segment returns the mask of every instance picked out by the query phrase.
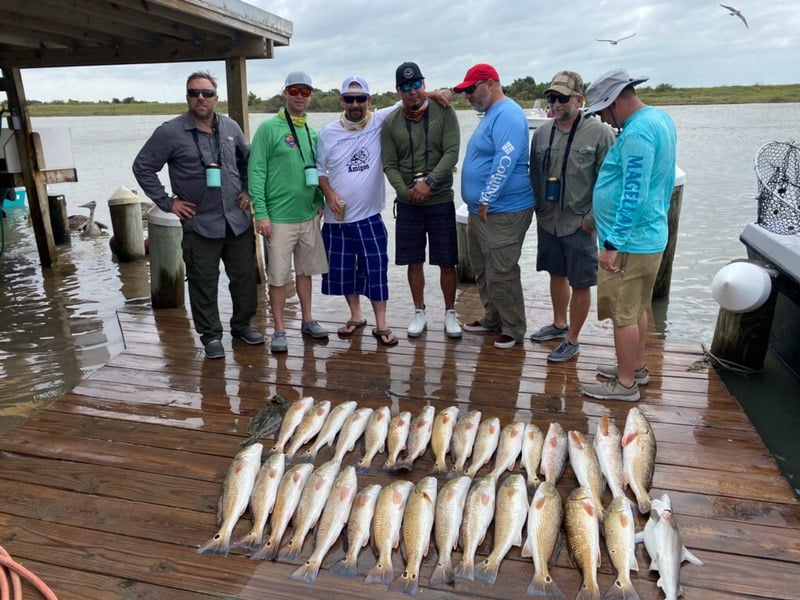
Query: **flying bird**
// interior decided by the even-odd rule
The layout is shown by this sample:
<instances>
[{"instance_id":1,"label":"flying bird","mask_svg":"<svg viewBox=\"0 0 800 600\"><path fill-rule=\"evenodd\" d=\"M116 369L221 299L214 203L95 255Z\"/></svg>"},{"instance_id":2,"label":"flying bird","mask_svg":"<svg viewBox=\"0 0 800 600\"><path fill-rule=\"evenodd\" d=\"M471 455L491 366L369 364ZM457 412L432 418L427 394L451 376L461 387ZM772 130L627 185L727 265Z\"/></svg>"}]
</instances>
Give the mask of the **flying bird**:
<instances>
[{"instance_id":1,"label":"flying bird","mask_svg":"<svg viewBox=\"0 0 800 600\"><path fill-rule=\"evenodd\" d=\"M631 38L637 34L635 33L615 40L609 39L596 39L596 41L603 42L607 42L611 44L612 45L616 45L621 41Z\"/></svg>"},{"instance_id":2,"label":"flying bird","mask_svg":"<svg viewBox=\"0 0 800 600\"><path fill-rule=\"evenodd\" d=\"M729 11L729 16L738 16L749 30L749 26L744 16L741 11L731 6L721 4L719 5Z\"/></svg>"}]
</instances>

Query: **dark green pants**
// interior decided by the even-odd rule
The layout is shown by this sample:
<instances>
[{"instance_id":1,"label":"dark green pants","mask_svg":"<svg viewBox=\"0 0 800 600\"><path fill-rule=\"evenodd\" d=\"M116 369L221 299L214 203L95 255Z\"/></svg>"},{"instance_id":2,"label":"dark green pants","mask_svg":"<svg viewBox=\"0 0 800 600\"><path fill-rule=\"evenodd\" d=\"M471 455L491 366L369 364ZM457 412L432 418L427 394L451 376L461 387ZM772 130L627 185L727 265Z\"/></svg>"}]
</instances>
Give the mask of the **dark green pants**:
<instances>
[{"instance_id":1,"label":"dark green pants","mask_svg":"<svg viewBox=\"0 0 800 600\"><path fill-rule=\"evenodd\" d=\"M195 329L200 335L203 344L222 337L222 327L219 316L218 301L219 263L223 262L228 279L233 311L230 323L231 334L235 335L248 329L257 309L257 267L254 232L252 227L237 237L228 227L225 238L207 238L185 229L182 240L183 257L186 267L190 303Z\"/></svg>"}]
</instances>

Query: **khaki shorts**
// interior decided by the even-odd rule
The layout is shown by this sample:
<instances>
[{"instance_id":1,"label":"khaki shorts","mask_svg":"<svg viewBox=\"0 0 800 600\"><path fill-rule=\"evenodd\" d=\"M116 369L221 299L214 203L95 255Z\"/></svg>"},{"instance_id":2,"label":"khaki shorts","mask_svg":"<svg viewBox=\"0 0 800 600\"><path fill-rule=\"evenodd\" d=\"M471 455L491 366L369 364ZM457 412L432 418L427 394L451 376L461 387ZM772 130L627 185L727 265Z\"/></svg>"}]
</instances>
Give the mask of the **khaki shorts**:
<instances>
[{"instance_id":1,"label":"khaki shorts","mask_svg":"<svg viewBox=\"0 0 800 600\"><path fill-rule=\"evenodd\" d=\"M621 270L616 273L600 270L598 274L597 305L598 320L602 320L610 318L615 326L623 326L635 324L651 303L654 285L663 253L644 254L618 253L616 263Z\"/></svg>"},{"instance_id":2,"label":"khaki shorts","mask_svg":"<svg viewBox=\"0 0 800 600\"><path fill-rule=\"evenodd\" d=\"M275 286L283 286L291 281L292 261L297 275L320 275L328 272L328 266L327 257L320 231L320 217L317 216L310 220L296 223L272 223L272 233L267 242L267 253L268 257L267 274L269 284Z\"/></svg>"}]
</instances>

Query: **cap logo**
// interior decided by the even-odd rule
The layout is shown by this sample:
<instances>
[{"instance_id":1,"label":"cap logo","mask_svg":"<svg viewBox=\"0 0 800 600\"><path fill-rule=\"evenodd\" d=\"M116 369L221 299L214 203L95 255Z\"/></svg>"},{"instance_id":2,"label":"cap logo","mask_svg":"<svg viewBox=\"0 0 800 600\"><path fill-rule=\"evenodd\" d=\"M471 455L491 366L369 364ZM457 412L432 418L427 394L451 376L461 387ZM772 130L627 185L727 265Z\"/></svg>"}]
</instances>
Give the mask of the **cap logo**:
<instances>
[{"instance_id":1,"label":"cap logo","mask_svg":"<svg viewBox=\"0 0 800 600\"><path fill-rule=\"evenodd\" d=\"M414 71L412 68L408 67L404 69L403 73L403 77L407 79L411 79L414 75Z\"/></svg>"}]
</instances>

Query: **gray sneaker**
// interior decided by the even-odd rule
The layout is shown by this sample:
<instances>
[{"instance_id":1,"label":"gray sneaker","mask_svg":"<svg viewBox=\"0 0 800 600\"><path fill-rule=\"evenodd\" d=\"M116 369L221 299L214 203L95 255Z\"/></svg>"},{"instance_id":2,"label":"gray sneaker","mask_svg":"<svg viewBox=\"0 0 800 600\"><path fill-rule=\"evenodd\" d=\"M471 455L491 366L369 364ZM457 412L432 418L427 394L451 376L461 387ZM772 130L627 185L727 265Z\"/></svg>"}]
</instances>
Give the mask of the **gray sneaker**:
<instances>
[{"instance_id":1,"label":"gray sneaker","mask_svg":"<svg viewBox=\"0 0 800 600\"><path fill-rule=\"evenodd\" d=\"M312 319L302 324L301 331L302 334L307 335L315 339L322 339L330 337L328 331L321 326L317 321Z\"/></svg>"},{"instance_id":2,"label":"gray sneaker","mask_svg":"<svg viewBox=\"0 0 800 600\"><path fill-rule=\"evenodd\" d=\"M617 365L598 365L596 370L598 376L608 379L617 379ZM644 366L634 372L634 378L638 386L639 385L647 385L650 381L649 373L647 367Z\"/></svg>"},{"instance_id":3,"label":"gray sneaker","mask_svg":"<svg viewBox=\"0 0 800 600\"><path fill-rule=\"evenodd\" d=\"M233 333L232 336L233 338L241 340L248 344L253 345L258 345L264 343L264 336L257 331L252 327L242 332Z\"/></svg>"},{"instance_id":4,"label":"gray sneaker","mask_svg":"<svg viewBox=\"0 0 800 600\"><path fill-rule=\"evenodd\" d=\"M224 357L224 347L219 339L214 339L207 343L204 347L205 353L206 358L212 359L216 359Z\"/></svg>"},{"instance_id":5,"label":"gray sneaker","mask_svg":"<svg viewBox=\"0 0 800 600\"><path fill-rule=\"evenodd\" d=\"M582 394L602 400L613 400L630 401L634 402L640 400L640 395L638 386L635 382L629 389L619 383L617 379L612 379L605 382L592 384L582 385Z\"/></svg>"},{"instance_id":6,"label":"gray sneaker","mask_svg":"<svg viewBox=\"0 0 800 600\"><path fill-rule=\"evenodd\" d=\"M580 353L580 344L573 344L566 340L563 340L556 349L548 354L547 360L553 362L564 362L569 360Z\"/></svg>"},{"instance_id":7,"label":"gray sneaker","mask_svg":"<svg viewBox=\"0 0 800 600\"><path fill-rule=\"evenodd\" d=\"M284 353L288 351L288 348L286 336L286 331L276 331L273 336L271 342L270 347L271 353Z\"/></svg>"},{"instance_id":8,"label":"gray sneaker","mask_svg":"<svg viewBox=\"0 0 800 600\"><path fill-rule=\"evenodd\" d=\"M548 341L548 340L565 338L569 330L568 326L561 328L557 327L553 324L551 324L543 327L530 335L531 341L536 342Z\"/></svg>"}]
</instances>

